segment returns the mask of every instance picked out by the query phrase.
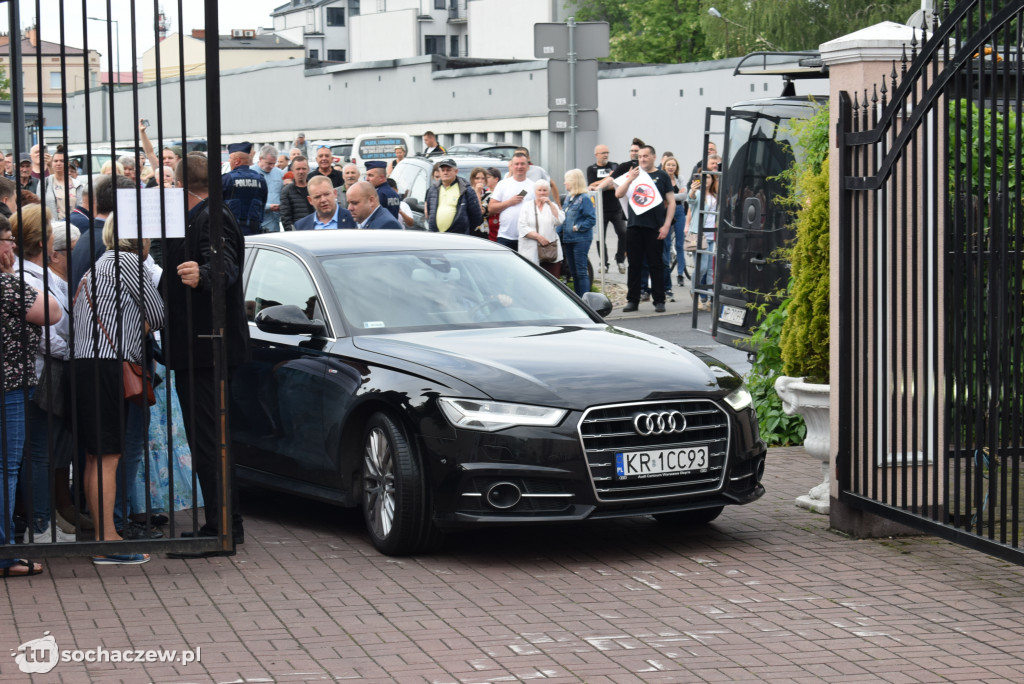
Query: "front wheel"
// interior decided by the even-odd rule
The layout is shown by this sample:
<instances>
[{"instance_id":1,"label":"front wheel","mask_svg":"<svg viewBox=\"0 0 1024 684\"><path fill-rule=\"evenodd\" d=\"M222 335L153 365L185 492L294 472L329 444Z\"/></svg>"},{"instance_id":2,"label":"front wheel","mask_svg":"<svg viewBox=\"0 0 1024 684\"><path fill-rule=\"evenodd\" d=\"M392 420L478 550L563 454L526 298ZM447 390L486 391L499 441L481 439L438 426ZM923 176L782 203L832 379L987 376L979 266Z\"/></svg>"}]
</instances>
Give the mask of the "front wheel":
<instances>
[{"instance_id":1,"label":"front wheel","mask_svg":"<svg viewBox=\"0 0 1024 684\"><path fill-rule=\"evenodd\" d=\"M659 522L664 524L697 526L709 523L716 519L723 512L724 506L715 507L685 511L656 514L653 517Z\"/></svg>"},{"instance_id":2,"label":"front wheel","mask_svg":"<svg viewBox=\"0 0 1024 684\"><path fill-rule=\"evenodd\" d=\"M362 462L362 481L363 485L362 506L364 518L372 543L379 551L388 555L407 555L428 550L438 543L440 536L431 519L430 501L421 462L418 455L396 423L384 413L375 413L367 421L364 437L364 450Z\"/></svg>"}]
</instances>

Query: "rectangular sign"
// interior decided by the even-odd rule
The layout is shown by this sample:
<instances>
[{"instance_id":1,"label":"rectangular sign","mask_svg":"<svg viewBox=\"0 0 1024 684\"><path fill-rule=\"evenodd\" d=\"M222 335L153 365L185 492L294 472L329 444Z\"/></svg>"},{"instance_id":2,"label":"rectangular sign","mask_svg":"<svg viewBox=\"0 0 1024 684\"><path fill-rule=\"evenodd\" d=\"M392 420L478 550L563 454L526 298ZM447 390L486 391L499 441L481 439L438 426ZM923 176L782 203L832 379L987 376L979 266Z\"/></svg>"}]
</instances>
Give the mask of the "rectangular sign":
<instances>
[{"instance_id":1,"label":"rectangular sign","mask_svg":"<svg viewBox=\"0 0 1024 684\"><path fill-rule=\"evenodd\" d=\"M158 239L162 237L173 238L185 238L185 229L184 190L180 188L163 188L163 214L161 214L161 188L155 187L138 190L131 188L119 188L117 192L116 225L121 239L132 239L145 238ZM166 226L166 233L162 233L161 226L162 216ZM136 196L141 196L141 214L140 214Z\"/></svg>"},{"instance_id":2,"label":"rectangular sign","mask_svg":"<svg viewBox=\"0 0 1024 684\"><path fill-rule=\"evenodd\" d=\"M582 60L576 63L575 86L577 110L590 110L597 109L598 103L598 64L596 60ZM554 110L558 109L567 110L569 103L569 89L570 63L562 61L550 60L547 68L548 88L548 108Z\"/></svg>"},{"instance_id":3,"label":"rectangular sign","mask_svg":"<svg viewBox=\"0 0 1024 684\"><path fill-rule=\"evenodd\" d=\"M574 43L577 59L599 59L608 56L610 51L610 30L608 22L582 22L574 24ZM568 59L569 39L569 25L565 23L538 23L534 25L535 49L535 58L563 60Z\"/></svg>"},{"instance_id":4,"label":"rectangular sign","mask_svg":"<svg viewBox=\"0 0 1024 684\"><path fill-rule=\"evenodd\" d=\"M563 111L550 111L548 114L548 121L549 131L556 132L570 132L569 112ZM576 131L594 131L598 130L598 116L596 111L591 110L577 111Z\"/></svg>"}]
</instances>

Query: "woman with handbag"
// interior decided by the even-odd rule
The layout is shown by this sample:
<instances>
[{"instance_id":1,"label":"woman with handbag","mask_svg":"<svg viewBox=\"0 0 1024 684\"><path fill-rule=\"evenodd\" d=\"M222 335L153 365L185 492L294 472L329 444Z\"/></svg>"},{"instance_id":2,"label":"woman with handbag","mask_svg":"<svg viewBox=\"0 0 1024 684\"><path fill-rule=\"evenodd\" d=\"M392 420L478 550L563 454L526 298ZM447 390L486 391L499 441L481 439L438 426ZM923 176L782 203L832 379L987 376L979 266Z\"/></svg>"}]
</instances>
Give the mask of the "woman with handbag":
<instances>
[{"instance_id":1,"label":"woman with handbag","mask_svg":"<svg viewBox=\"0 0 1024 684\"><path fill-rule=\"evenodd\" d=\"M519 214L518 230L519 234L518 247L519 254L540 266L557 278L560 274L560 264L564 257L556 228L563 223L565 216L560 207L550 200L550 183L544 179L535 183L535 201L528 206L524 206Z\"/></svg>"},{"instance_id":2,"label":"woman with handbag","mask_svg":"<svg viewBox=\"0 0 1024 684\"><path fill-rule=\"evenodd\" d=\"M31 521L32 540L37 543L76 541L75 537L56 525L56 515L51 506L51 492L61 487L67 493L69 470L74 449L73 439L64 422L65 388L64 374L70 354L68 343L70 323L65 293L59 286L60 280L53 272L44 272L44 254L52 254L54 237L50 210L38 205L29 205L11 216L11 228L22 258L15 266L15 273L24 272L25 282L40 292L46 292L59 303L62 313L60 319L45 321L42 336L35 355L35 371L39 380L25 409L29 435L21 479L22 495L27 507L31 502L31 510L26 517ZM55 479L52 489L49 477L51 458L54 464Z\"/></svg>"},{"instance_id":3,"label":"woman with handbag","mask_svg":"<svg viewBox=\"0 0 1024 684\"><path fill-rule=\"evenodd\" d=\"M142 264L148 253L149 240L119 238L116 216L111 214L104 225L103 238L107 249L79 283L74 297L75 369L79 434L86 454L84 485L98 540L120 540L114 520L117 466L124 448L125 435L122 429L129 399L146 406L154 402L152 381L142 369L148 366L144 357L145 336L148 332L162 327L165 312L158 291ZM95 565L140 564L150 560L149 554L116 554L92 557Z\"/></svg>"},{"instance_id":4,"label":"woman with handbag","mask_svg":"<svg viewBox=\"0 0 1024 684\"><path fill-rule=\"evenodd\" d=\"M0 416L0 439L4 439L4 448L0 455L4 460L0 472L3 489L0 493L0 545L14 545L13 511L25 439L25 408L31 388L36 384L34 359L41 337L41 326L47 321L57 321L62 314L58 302L24 282L14 270L14 241L7 218L0 217L0 355L3 365L4 410ZM41 564L22 559L0 558L0 576L6 579L40 574L44 570Z\"/></svg>"},{"instance_id":5,"label":"woman with handbag","mask_svg":"<svg viewBox=\"0 0 1024 684\"><path fill-rule=\"evenodd\" d=\"M566 194L563 200L564 220L558 231L565 253L566 264L573 281L574 292L581 297L590 290L591 285L587 268L589 252L593 237L593 228L596 223L596 214L594 204L587 192L586 180L581 169L572 169L564 175Z\"/></svg>"}]
</instances>

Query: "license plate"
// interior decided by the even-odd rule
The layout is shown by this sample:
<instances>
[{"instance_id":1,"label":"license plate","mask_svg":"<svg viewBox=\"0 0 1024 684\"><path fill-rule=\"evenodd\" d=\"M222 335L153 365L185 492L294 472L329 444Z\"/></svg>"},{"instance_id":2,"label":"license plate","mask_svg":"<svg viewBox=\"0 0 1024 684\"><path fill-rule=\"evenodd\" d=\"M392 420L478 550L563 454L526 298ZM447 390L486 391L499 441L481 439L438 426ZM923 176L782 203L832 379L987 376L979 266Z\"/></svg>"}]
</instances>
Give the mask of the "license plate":
<instances>
[{"instance_id":1,"label":"license plate","mask_svg":"<svg viewBox=\"0 0 1024 684\"><path fill-rule=\"evenodd\" d=\"M708 446L697 446L673 449L626 452L616 453L616 476L620 479L638 479L705 470L708 468Z\"/></svg>"},{"instance_id":2,"label":"license plate","mask_svg":"<svg viewBox=\"0 0 1024 684\"><path fill-rule=\"evenodd\" d=\"M746 314L746 309L739 307L724 305L722 305L719 320L723 322L739 326L742 326L744 322Z\"/></svg>"}]
</instances>

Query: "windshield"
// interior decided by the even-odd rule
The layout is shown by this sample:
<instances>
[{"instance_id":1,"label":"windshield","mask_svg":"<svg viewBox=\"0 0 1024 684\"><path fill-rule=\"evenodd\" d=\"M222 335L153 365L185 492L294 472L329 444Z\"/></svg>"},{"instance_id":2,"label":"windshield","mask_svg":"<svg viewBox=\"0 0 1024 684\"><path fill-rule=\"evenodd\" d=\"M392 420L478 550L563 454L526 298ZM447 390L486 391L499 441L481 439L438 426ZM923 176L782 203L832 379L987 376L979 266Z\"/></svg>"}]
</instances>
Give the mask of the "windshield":
<instances>
[{"instance_id":1,"label":"windshield","mask_svg":"<svg viewBox=\"0 0 1024 684\"><path fill-rule=\"evenodd\" d=\"M513 252L461 251L418 251L353 254L322 257L321 263L338 298L352 334L362 335L429 330L550 324L585 325L595 322L564 288L553 282Z\"/></svg>"}]
</instances>

